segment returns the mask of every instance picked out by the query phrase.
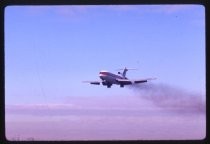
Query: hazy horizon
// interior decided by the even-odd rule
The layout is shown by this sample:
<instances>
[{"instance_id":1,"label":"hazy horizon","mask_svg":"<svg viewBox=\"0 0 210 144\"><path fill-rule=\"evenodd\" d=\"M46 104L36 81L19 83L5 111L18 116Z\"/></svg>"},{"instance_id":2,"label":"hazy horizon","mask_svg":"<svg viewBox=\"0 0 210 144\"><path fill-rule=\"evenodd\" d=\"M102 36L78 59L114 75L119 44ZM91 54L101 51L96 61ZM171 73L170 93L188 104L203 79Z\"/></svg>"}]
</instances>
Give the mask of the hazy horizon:
<instances>
[{"instance_id":1,"label":"hazy horizon","mask_svg":"<svg viewBox=\"0 0 210 144\"><path fill-rule=\"evenodd\" d=\"M178 109L156 107L150 101L135 97L127 96L121 97L119 96L114 98L119 102L117 103L108 104L109 100L113 102L113 98L108 97L105 101L105 97L96 98L92 97L86 98L87 104L83 103L77 98L74 103L75 105L71 104L29 105L25 105L7 106L6 109L7 113L6 118L6 135L7 139L12 140L16 139L25 140L32 138L35 140L191 140L204 139L206 130L205 116L205 112L199 113L196 111L190 111L186 112L176 111ZM102 101L108 103L101 106L97 105L97 103L102 103Z\"/></svg>"},{"instance_id":2,"label":"hazy horizon","mask_svg":"<svg viewBox=\"0 0 210 144\"><path fill-rule=\"evenodd\" d=\"M148 84L149 87L138 85L138 88L131 89L131 95L123 96L83 96L73 96L62 103L47 104L9 105L6 106L6 124L7 128L6 135L9 140L29 140L33 138L33 140L132 140L191 140L204 139L206 131L205 100L200 96L175 88L167 86L167 89L161 89L159 85ZM156 93L152 93L155 89Z\"/></svg>"}]
</instances>

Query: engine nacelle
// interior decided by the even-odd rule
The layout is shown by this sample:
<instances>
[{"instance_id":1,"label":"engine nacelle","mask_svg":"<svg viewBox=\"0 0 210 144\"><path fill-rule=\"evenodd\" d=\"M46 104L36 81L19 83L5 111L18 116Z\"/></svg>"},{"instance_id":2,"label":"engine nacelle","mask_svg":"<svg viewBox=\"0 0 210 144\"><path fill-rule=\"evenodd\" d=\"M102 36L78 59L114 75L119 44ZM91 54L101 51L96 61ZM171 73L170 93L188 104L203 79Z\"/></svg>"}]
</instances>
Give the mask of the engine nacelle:
<instances>
[{"instance_id":1,"label":"engine nacelle","mask_svg":"<svg viewBox=\"0 0 210 144\"><path fill-rule=\"evenodd\" d=\"M104 82L103 80L102 85L107 85L107 82Z\"/></svg>"}]
</instances>

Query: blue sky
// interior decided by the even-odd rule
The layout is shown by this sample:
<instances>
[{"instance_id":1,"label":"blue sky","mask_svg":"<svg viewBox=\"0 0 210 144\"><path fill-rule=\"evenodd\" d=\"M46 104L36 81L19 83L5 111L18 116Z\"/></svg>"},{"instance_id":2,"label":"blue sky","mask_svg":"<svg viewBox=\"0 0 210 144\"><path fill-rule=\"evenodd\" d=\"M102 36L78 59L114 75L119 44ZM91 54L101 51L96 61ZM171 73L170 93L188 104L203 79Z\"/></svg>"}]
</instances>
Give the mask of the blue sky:
<instances>
[{"instance_id":1,"label":"blue sky","mask_svg":"<svg viewBox=\"0 0 210 144\"><path fill-rule=\"evenodd\" d=\"M168 5L162 6L156 5L146 6L128 6L123 6L10 6L5 8L5 76L6 104L53 103L64 103L66 98L78 96L95 96L132 95L131 91L126 88L122 89L118 86L114 86L110 89L101 86L97 86L81 83L85 80L99 80L98 74L100 70L106 70L117 73L116 69L126 67L138 68L138 71L128 71L128 78L136 78L155 77L159 78L153 83L164 83L200 93L205 93L205 10L203 6L199 5Z\"/></svg>"}]
</instances>

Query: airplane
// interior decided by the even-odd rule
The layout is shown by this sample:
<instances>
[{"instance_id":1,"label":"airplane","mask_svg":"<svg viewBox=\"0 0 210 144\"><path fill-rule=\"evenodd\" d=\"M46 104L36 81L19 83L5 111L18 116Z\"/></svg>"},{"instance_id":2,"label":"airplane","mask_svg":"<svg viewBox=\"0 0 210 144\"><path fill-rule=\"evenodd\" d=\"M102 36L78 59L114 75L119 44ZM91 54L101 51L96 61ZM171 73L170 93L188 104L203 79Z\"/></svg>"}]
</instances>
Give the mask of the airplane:
<instances>
[{"instance_id":1,"label":"airplane","mask_svg":"<svg viewBox=\"0 0 210 144\"><path fill-rule=\"evenodd\" d=\"M153 80L157 78L150 78L134 80L131 80L126 77L126 72L129 70L137 70L135 69L129 69L125 67L124 69L120 69L118 70L123 70L123 73L119 72L118 71L118 75L112 73L107 71L103 70L99 72L99 76L101 80L102 81L82 81L88 83L95 85L100 85L100 82L103 86L107 86L107 88L111 88L111 87L113 84L120 85L121 89L122 87L123 89L124 85L130 85L134 84L143 83L147 82L149 80Z\"/></svg>"}]
</instances>

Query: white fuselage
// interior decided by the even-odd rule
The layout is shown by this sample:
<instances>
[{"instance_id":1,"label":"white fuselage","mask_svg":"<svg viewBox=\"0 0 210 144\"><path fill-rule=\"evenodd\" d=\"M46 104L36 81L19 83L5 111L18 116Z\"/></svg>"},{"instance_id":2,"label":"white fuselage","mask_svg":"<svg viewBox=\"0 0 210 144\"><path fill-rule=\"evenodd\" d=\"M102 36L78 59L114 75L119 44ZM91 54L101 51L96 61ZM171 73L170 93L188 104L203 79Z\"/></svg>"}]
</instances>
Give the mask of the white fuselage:
<instances>
[{"instance_id":1,"label":"white fuselage","mask_svg":"<svg viewBox=\"0 0 210 144\"><path fill-rule=\"evenodd\" d=\"M126 79L124 78L123 77L109 72L105 71L100 71L99 76L103 82L106 82L108 84L118 84L120 83L115 80L117 79Z\"/></svg>"}]
</instances>

